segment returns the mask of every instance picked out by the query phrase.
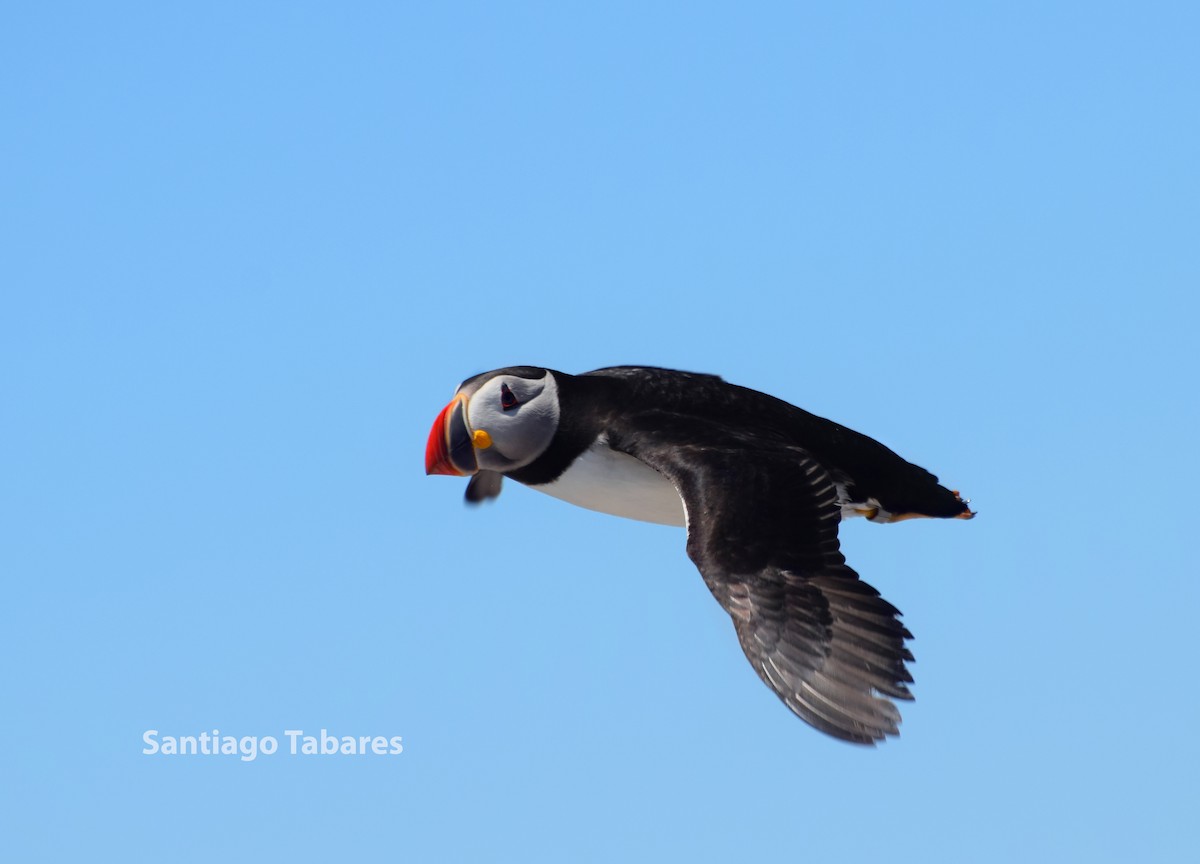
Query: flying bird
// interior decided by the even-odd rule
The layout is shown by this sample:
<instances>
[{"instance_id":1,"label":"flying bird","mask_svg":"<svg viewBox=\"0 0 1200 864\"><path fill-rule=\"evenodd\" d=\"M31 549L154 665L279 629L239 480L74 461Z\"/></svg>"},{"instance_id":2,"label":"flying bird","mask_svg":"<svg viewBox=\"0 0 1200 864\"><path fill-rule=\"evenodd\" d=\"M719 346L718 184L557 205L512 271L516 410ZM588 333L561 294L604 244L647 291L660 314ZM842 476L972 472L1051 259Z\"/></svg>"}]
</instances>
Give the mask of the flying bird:
<instances>
[{"instance_id":1,"label":"flying bird","mask_svg":"<svg viewBox=\"0 0 1200 864\"><path fill-rule=\"evenodd\" d=\"M898 732L901 715L893 700L911 700L908 639L899 611L847 565L838 541L839 521L858 515L880 524L921 517L970 519L975 515L958 493L941 486L933 474L905 460L875 440L761 392L728 383L717 376L650 367L620 366L574 375L532 366L511 366L464 380L433 424L426 450L426 474L471 475L465 498L474 504L499 495L504 476L579 506L632 519L687 527L687 552L718 602L730 614L741 648L760 677L794 713L822 732L853 743L872 744Z\"/></svg>"}]
</instances>

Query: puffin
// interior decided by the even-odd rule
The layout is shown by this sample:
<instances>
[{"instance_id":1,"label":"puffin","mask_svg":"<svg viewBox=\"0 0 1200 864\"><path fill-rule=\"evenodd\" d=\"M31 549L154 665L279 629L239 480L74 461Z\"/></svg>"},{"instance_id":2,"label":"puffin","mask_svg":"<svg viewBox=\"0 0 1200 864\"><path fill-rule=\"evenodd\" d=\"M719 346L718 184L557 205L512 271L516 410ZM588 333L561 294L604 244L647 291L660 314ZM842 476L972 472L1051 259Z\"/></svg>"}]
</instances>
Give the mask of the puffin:
<instances>
[{"instance_id":1,"label":"puffin","mask_svg":"<svg viewBox=\"0 0 1200 864\"><path fill-rule=\"evenodd\" d=\"M898 611L846 563L837 537L840 521L858 516L882 525L917 518L972 519L969 500L939 484L937 477L869 437L762 392L729 383L718 376L645 366L616 366L575 375L535 366L511 366L466 378L432 424L425 455L426 475L470 476L464 497L473 505L499 496L504 477L592 511L686 528L686 550L715 599L730 616L740 646L757 674L791 711L821 732L850 743L872 745L900 732L898 701L911 700L909 633Z\"/></svg>"}]
</instances>

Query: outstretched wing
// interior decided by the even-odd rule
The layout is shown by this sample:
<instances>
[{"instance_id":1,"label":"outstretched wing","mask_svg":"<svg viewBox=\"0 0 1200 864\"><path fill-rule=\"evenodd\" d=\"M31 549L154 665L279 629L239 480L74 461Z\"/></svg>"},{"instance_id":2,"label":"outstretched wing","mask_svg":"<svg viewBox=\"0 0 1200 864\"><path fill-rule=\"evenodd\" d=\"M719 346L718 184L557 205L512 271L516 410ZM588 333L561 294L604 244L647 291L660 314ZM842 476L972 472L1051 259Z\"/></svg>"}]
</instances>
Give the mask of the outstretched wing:
<instances>
[{"instance_id":1,"label":"outstretched wing","mask_svg":"<svg viewBox=\"0 0 1200 864\"><path fill-rule=\"evenodd\" d=\"M868 744L897 733L901 714L889 699L912 699L906 685L913 680L904 664L913 657L903 643L912 636L900 622L898 611L846 565L837 537L840 509L830 471L804 450L781 440L760 440L733 429L674 414L651 412L631 417L610 435L610 445L650 465L673 482L685 503L688 522L687 550L716 599L731 615L742 648L758 674L798 716L822 731L847 741Z\"/></svg>"}]
</instances>

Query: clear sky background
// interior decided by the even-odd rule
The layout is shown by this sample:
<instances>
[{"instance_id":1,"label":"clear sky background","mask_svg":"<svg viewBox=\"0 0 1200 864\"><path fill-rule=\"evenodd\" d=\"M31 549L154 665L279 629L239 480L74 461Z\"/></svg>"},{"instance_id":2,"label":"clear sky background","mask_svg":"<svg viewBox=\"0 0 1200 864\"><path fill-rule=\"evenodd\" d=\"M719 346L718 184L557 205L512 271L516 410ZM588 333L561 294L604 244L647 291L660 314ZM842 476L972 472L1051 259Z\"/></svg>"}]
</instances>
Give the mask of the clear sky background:
<instances>
[{"instance_id":1,"label":"clear sky background","mask_svg":"<svg viewBox=\"0 0 1200 864\"><path fill-rule=\"evenodd\" d=\"M810 861L1194 861L1200 835L1197 667L1197 289L1200 284L1200 14L1195 3L625 4L10 3L0 17L0 543L3 718L0 854L5 860ZM878 438L974 500L976 521L844 526L849 561L905 613L918 663L902 736L873 751L829 740L793 717L757 679L685 552L682 531L592 514L511 484L495 505L468 511L461 482L422 474L427 429L461 378L515 362L575 371L631 362L706 371L776 395ZM398 758L162 758L141 755L143 730L266 736L325 727L335 734L404 736Z\"/></svg>"}]
</instances>

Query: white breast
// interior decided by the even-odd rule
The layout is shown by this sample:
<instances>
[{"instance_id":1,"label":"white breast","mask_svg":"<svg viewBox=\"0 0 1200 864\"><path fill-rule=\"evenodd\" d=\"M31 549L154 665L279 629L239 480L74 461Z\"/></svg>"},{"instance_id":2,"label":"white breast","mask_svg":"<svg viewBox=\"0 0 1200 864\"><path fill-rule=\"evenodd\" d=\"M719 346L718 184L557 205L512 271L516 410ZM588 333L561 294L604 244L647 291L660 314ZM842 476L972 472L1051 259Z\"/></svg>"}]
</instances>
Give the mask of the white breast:
<instances>
[{"instance_id":1,"label":"white breast","mask_svg":"<svg viewBox=\"0 0 1200 864\"><path fill-rule=\"evenodd\" d=\"M534 489L585 508L638 520L681 527L686 525L683 504L673 484L656 471L633 457L610 449L602 436L556 480L547 484L530 486Z\"/></svg>"}]
</instances>

